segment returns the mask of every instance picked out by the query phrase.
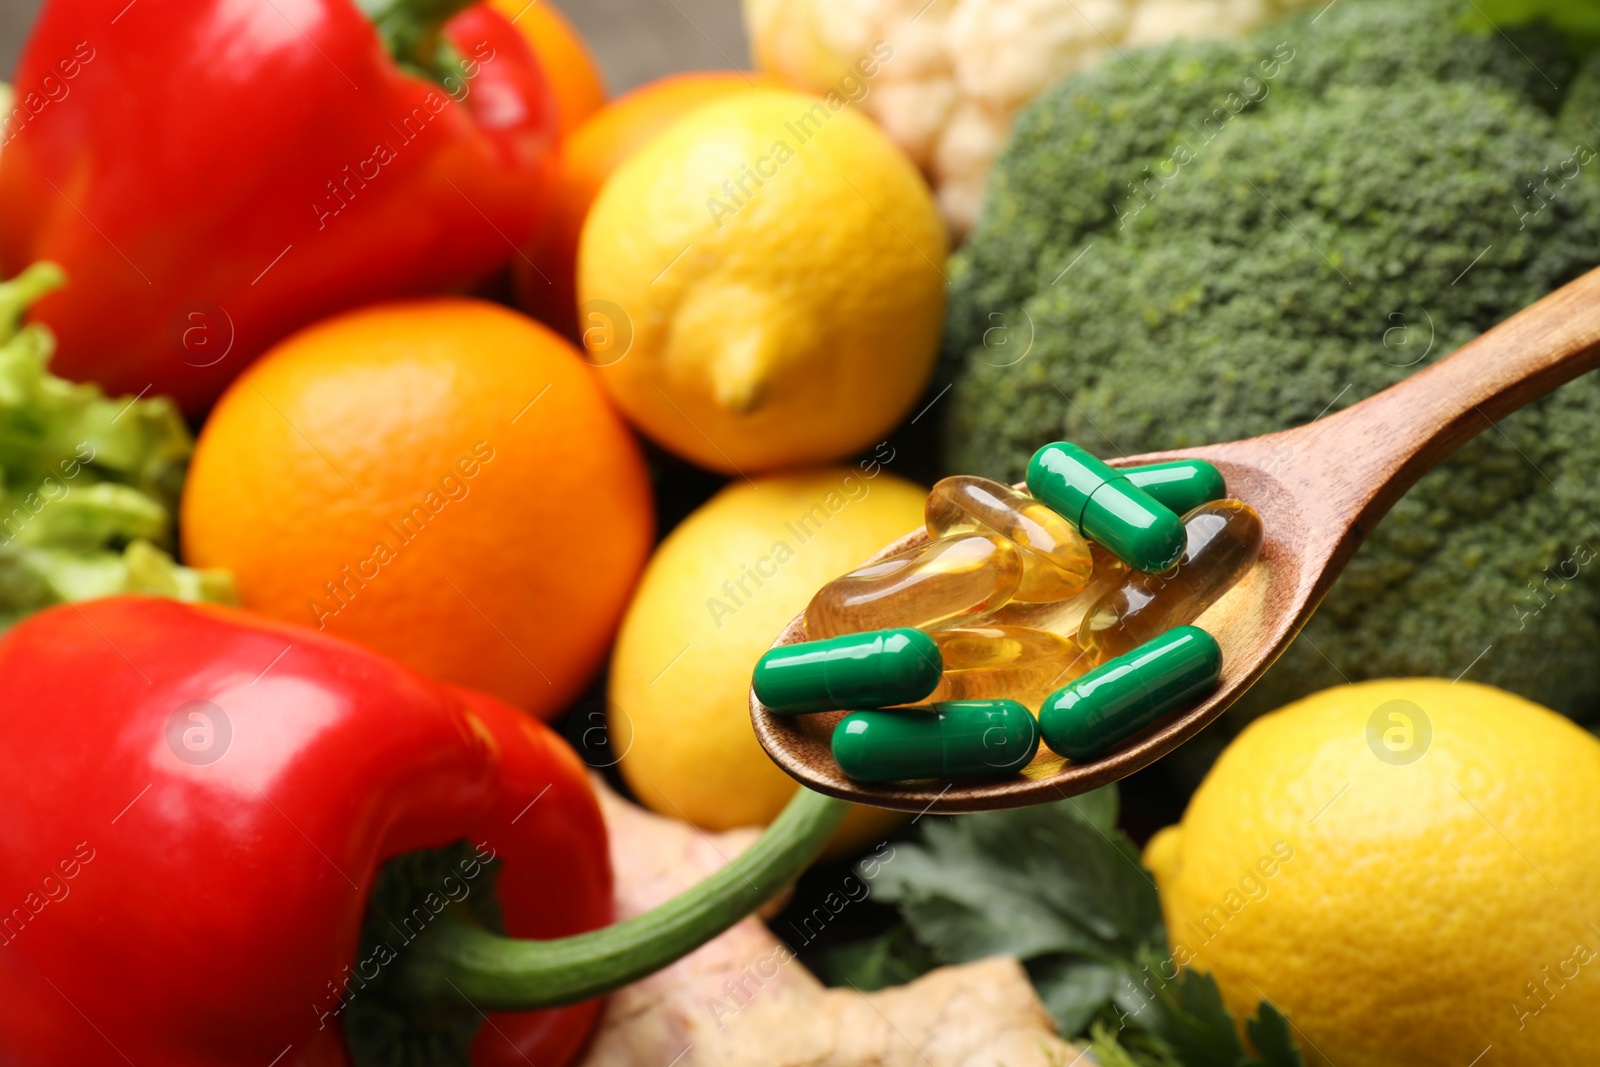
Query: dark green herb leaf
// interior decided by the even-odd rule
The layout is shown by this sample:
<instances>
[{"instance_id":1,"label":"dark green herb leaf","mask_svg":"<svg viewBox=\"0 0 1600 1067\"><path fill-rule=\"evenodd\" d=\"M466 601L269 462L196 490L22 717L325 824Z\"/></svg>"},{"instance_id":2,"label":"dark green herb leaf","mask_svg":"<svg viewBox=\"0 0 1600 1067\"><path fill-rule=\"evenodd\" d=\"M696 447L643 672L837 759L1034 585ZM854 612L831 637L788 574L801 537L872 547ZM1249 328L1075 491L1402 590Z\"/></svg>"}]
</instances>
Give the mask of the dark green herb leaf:
<instances>
[{"instance_id":1,"label":"dark green herb leaf","mask_svg":"<svg viewBox=\"0 0 1600 1067\"><path fill-rule=\"evenodd\" d=\"M834 946L818 951L811 962L814 970L823 981L832 986L853 986L865 993L909 982L937 966L926 949L915 939L907 927L902 923L873 938Z\"/></svg>"},{"instance_id":2,"label":"dark green herb leaf","mask_svg":"<svg viewBox=\"0 0 1600 1067\"><path fill-rule=\"evenodd\" d=\"M1265 1067L1304 1067L1304 1058L1292 1038L1288 1019L1264 999L1260 1004L1257 1017L1247 1022L1247 1030L1251 1041L1260 1054L1260 1063Z\"/></svg>"},{"instance_id":3,"label":"dark green herb leaf","mask_svg":"<svg viewBox=\"0 0 1600 1067\"><path fill-rule=\"evenodd\" d=\"M1209 974L1186 971L1156 990L1154 998L1144 1003L1134 1015L1135 1024L1162 1039L1172 1050L1177 1060L1186 1067L1245 1067L1249 1062L1239 1038L1233 1017L1224 1004L1215 981Z\"/></svg>"},{"instance_id":4,"label":"dark green herb leaf","mask_svg":"<svg viewBox=\"0 0 1600 1067\"><path fill-rule=\"evenodd\" d=\"M1170 1053L1163 1043L1141 1031L1124 1029L1103 1021L1097 1021L1090 1027L1088 1044L1101 1067L1184 1067Z\"/></svg>"},{"instance_id":5,"label":"dark green herb leaf","mask_svg":"<svg viewBox=\"0 0 1600 1067\"><path fill-rule=\"evenodd\" d=\"M1116 828L1118 807L1115 787L1049 805L922 822L919 841L896 842L893 853L864 862L857 870L879 901L896 905L904 924L877 938L824 952L818 969L829 982L873 989L906 981L934 966L1008 954L1022 960L1038 993L1062 1032L1088 1044L1103 1067L1305 1067L1284 1017L1264 1001L1247 1029L1260 1056L1246 1052L1237 1026L1210 974L1177 970L1169 953L1156 888L1133 843Z\"/></svg>"},{"instance_id":6,"label":"dark green herb leaf","mask_svg":"<svg viewBox=\"0 0 1600 1067\"><path fill-rule=\"evenodd\" d=\"M893 860L880 865L870 884L879 900L897 904L915 936L941 960L957 963L1004 953L1026 960L1057 953L1108 963L1128 958L1138 945L1162 943L1161 919L1155 891L1131 841L1113 829L1117 804L1114 792L1102 790L1080 798L1002 813L928 822L923 831L923 843L897 845Z\"/></svg>"},{"instance_id":7,"label":"dark green herb leaf","mask_svg":"<svg viewBox=\"0 0 1600 1067\"><path fill-rule=\"evenodd\" d=\"M1119 965L1087 960L1065 955L1051 955L1028 961L1026 967L1031 980L1061 1032L1071 1034L1083 1032L1101 1007L1110 1001L1123 975Z\"/></svg>"}]
</instances>

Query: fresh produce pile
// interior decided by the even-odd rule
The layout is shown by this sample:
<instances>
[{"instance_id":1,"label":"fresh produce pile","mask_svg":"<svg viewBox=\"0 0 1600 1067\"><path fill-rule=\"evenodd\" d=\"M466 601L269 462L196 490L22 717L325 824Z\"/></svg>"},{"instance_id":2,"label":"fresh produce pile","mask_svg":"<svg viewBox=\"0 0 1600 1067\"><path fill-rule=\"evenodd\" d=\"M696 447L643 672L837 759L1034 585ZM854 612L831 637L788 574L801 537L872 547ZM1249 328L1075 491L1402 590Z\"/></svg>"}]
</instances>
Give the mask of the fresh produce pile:
<instances>
[{"instance_id":1,"label":"fresh produce pile","mask_svg":"<svg viewBox=\"0 0 1600 1067\"><path fill-rule=\"evenodd\" d=\"M793 1067L1451 1067L1596 1063L1600 1004L1600 740L1583 727L1599 704L1595 378L1586 376L1478 435L1382 520L1298 643L1218 728L1128 784L1015 811L913 817L804 790L760 749L750 697L828 737L840 769L880 796L932 781L1014 783L1113 754L1217 685L1232 612L1262 590L1283 538L1204 461L1122 466L1114 459L1311 423L1399 381L1600 263L1600 4L1539 1L938 0L934 5L753 0L743 5L761 71L687 71L612 99L583 37L547 0L309 0L293 7L45 0L0 111L0 1063L6 1066L363 1067L370 1065ZM805 640L772 647L793 619Z\"/></svg>"}]
</instances>

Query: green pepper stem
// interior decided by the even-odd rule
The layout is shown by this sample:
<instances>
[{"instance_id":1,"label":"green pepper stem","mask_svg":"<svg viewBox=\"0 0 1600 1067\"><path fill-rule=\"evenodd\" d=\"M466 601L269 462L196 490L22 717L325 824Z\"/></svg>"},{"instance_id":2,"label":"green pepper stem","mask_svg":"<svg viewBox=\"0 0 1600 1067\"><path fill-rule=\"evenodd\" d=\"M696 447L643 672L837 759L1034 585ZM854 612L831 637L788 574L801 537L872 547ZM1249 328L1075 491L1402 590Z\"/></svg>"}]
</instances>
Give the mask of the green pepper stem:
<instances>
[{"instance_id":1,"label":"green pepper stem","mask_svg":"<svg viewBox=\"0 0 1600 1067\"><path fill-rule=\"evenodd\" d=\"M359 0L360 5L373 23L391 56L399 63L437 81L452 73L459 60L442 39L440 32L445 23L477 0Z\"/></svg>"},{"instance_id":2,"label":"green pepper stem","mask_svg":"<svg viewBox=\"0 0 1600 1067\"><path fill-rule=\"evenodd\" d=\"M464 997L481 1010L523 1011L578 1002L602 995L657 971L723 932L788 886L815 857L844 818L850 805L802 788L756 842L724 868L673 899L644 914L589 933L556 940L521 940L490 933L453 908L409 946L399 963L392 988L399 997L418 1005L449 1005Z\"/></svg>"}]
</instances>

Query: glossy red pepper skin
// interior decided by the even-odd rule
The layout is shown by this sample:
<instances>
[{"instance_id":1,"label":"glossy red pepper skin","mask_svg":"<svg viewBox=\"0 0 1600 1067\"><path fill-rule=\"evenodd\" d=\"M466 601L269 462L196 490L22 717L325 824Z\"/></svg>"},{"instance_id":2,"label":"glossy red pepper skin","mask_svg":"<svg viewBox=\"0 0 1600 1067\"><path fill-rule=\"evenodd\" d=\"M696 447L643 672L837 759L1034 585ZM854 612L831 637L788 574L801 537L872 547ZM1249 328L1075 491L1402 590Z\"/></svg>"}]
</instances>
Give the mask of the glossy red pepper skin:
<instances>
[{"instance_id":1,"label":"glossy red pepper skin","mask_svg":"<svg viewBox=\"0 0 1600 1067\"><path fill-rule=\"evenodd\" d=\"M438 684L357 645L235 611L138 597L56 607L26 619L0 639L0 1028L0 1062L12 1067L80 1067L127 1062L173 1067L302 1067L349 1064L338 997L354 967L372 973L384 964L358 960L358 935L376 872L390 856L462 840L491 849L500 866L496 891L508 934L545 939L590 930L610 922L612 894L604 825L580 760L550 729L490 697ZM532 1063L554 1067L576 1056L596 1018L598 1001L552 1011L496 1015L478 1033L471 1055L479 1067ZM211 732L182 737L193 701L210 701ZM485 875L462 872L446 897L486 892Z\"/></svg>"},{"instance_id":2,"label":"glossy red pepper skin","mask_svg":"<svg viewBox=\"0 0 1600 1067\"><path fill-rule=\"evenodd\" d=\"M113 393L171 394L191 413L203 410L254 356L289 332L329 313L383 297L436 291L476 281L506 262L537 227L551 171L556 112L542 70L518 30L484 3L468 8L445 25L445 36L476 73L453 89L400 69L353 0L47 0L15 72L16 108L0 122L0 270L7 276L42 258L62 264L70 285L33 309L58 338L55 373L100 383Z\"/></svg>"}]
</instances>

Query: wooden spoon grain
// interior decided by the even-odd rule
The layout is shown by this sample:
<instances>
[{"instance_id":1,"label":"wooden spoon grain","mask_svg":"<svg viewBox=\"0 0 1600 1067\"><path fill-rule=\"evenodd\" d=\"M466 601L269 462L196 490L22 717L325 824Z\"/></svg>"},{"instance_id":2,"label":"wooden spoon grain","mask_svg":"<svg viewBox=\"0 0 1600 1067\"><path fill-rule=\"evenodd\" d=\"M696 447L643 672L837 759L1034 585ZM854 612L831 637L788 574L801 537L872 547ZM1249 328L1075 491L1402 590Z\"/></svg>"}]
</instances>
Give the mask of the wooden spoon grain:
<instances>
[{"instance_id":1,"label":"wooden spoon grain","mask_svg":"<svg viewBox=\"0 0 1600 1067\"><path fill-rule=\"evenodd\" d=\"M1174 713L1101 757L1083 763L1063 760L1044 750L1029 768L1013 778L867 785L845 778L830 756L829 737L842 712L792 717L775 716L751 692L751 716L758 739L771 758L789 774L814 791L867 805L917 812L959 813L1015 807L1052 801L1094 789L1145 767L1196 735L1257 681L1300 631L1365 538L1406 491L1461 444L1516 410L1600 364L1600 270L1595 270L1551 294L1433 365L1347 409L1300 427L1250 439L1115 460L1116 467L1200 457L1215 464L1226 478L1229 495L1253 505L1263 520L1265 535L1261 557L1239 586L1203 616L1199 624L1217 637L1225 656L1220 686L1199 705ZM926 530L914 531L882 550L873 561L927 542ZM804 640L802 618L795 618L778 637L773 647Z\"/></svg>"}]
</instances>

